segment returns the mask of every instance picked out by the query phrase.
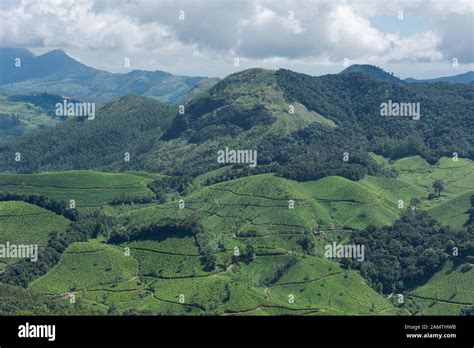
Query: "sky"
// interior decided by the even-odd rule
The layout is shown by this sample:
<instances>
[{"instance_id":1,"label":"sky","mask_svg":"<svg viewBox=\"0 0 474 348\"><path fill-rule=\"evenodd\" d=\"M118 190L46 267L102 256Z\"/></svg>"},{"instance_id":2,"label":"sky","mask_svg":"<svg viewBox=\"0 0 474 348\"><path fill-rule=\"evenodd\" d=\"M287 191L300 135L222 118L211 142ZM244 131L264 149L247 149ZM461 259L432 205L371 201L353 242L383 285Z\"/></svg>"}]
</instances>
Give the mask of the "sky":
<instances>
[{"instance_id":1,"label":"sky","mask_svg":"<svg viewBox=\"0 0 474 348\"><path fill-rule=\"evenodd\" d=\"M86 65L114 72L125 72L136 69L167 71L177 75L210 76L222 77L247 68L258 67L273 69L284 68L313 75L336 73L351 64L374 64L400 77L428 78L455 75L474 69L474 0L413 0L409 1L383 0L202 0L0 0L0 46L28 48L37 55L58 48Z\"/></svg>"}]
</instances>

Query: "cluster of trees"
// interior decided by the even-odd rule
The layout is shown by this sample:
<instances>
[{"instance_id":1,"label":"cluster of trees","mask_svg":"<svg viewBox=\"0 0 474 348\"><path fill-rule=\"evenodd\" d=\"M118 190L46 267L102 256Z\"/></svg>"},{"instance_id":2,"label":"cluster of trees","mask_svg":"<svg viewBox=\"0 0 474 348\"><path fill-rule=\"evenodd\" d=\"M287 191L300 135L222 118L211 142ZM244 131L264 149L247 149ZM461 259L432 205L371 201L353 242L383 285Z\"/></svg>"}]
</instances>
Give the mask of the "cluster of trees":
<instances>
[{"instance_id":1,"label":"cluster of trees","mask_svg":"<svg viewBox=\"0 0 474 348\"><path fill-rule=\"evenodd\" d=\"M280 168L277 164L273 164L262 166L257 166L253 168L247 165L237 164L232 165L232 169L216 175L209 177L204 181L204 185L209 186L215 184L248 176L269 173L277 173Z\"/></svg>"},{"instance_id":2,"label":"cluster of trees","mask_svg":"<svg viewBox=\"0 0 474 348\"><path fill-rule=\"evenodd\" d=\"M445 261L450 257L457 263L466 262L468 256L474 254L474 229L468 230L454 231L447 227L442 226L426 213L409 210L390 227L377 228L370 226L363 231L353 234L351 243L365 245L365 260L362 262L351 260L351 267L358 269L377 291L387 293L401 291L415 287L439 270Z\"/></svg>"},{"instance_id":3,"label":"cluster of trees","mask_svg":"<svg viewBox=\"0 0 474 348\"><path fill-rule=\"evenodd\" d=\"M203 270L211 272L217 267L224 269L231 264L236 264L240 262L250 264L255 259L256 253L255 246L248 242L243 248L238 248L231 251L232 256L225 252L226 250L222 236L216 236L209 233L202 229L196 236L196 241L199 248L201 257L200 258ZM217 258L219 254L221 257Z\"/></svg>"},{"instance_id":4,"label":"cluster of trees","mask_svg":"<svg viewBox=\"0 0 474 348\"><path fill-rule=\"evenodd\" d=\"M469 210L468 209L469 218L467 222L466 221L466 226L474 226L474 195L471 195L470 200L471 206Z\"/></svg>"},{"instance_id":5,"label":"cluster of trees","mask_svg":"<svg viewBox=\"0 0 474 348\"><path fill-rule=\"evenodd\" d=\"M79 299L74 306L69 305L69 302L62 299L52 298L48 296L37 293L29 289L25 289L20 287L7 284L0 284L0 315L92 315L97 314L92 306L85 306Z\"/></svg>"},{"instance_id":6,"label":"cluster of trees","mask_svg":"<svg viewBox=\"0 0 474 348\"><path fill-rule=\"evenodd\" d=\"M95 237L101 234L106 235L113 224L113 218L103 216L98 212L84 214L78 215L76 221L72 221L64 232L52 231L46 247L39 253L37 262L32 262L29 260L23 259L7 266L0 279L4 283L25 287L32 281L45 274L54 266L58 263L62 254L70 244L77 242L86 241L91 237Z\"/></svg>"},{"instance_id":7,"label":"cluster of trees","mask_svg":"<svg viewBox=\"0 0 474 348\"><path fill-rule=\"evenodd\" d=\"M460 310L460 314L463 316L474 316L474 306L468 306L466 307L465 307Z\"/></svg>"},{"instance_id":8,"label":"cluster of trees","mask_svg":"<svg viewBox=\"0 0 474 348\"><path fill-rule=\"evenodd\" d=\"M154 202L154 199L150 197L116 197L108 204L112 205L133 204L145 204ZM158 203L162 203L161 201Z\"/></svg>"},{"instance_id":9,"label":"cluster of trees","mask_svg":"<svg viewBox=\"0 0 474 348\"><path fill-rule=\"evenodd\" d=\"M305 234L305 235L299 238L297 242L300 247L301 247L303 252L307 254L312 254L314 250L315 244L313 238L312 239L311 235Z\"/></svg>"},{"instance_id":10,"label":"cluster of trees","mask_svg":"<svg viewBox=\"0 0 474 348\"><path fill-rule=\"evenodd\" d=\"M65 202L59 202L41 195L32 195L17 193L4 193L0 192L0 201L23 201L28 203L33 204L63 216L71 220L76 221L78 214L75 209L70 209Z\"/></svg>"},{"instance_id":11,"label":"cluster of trees","mask_svg":"<svg viewBox=\"0 0 474 348\"><path fill-rule=\"evenodd\" d=\"M202 227L195 218L191 217L191 218L180 220L181 219L167 218L161 219L157 222L145 227L142 227L132 224L125 228L114 228L109 235L108 242L112 244L118 244L127 242L133 240L163 240L171 236L175 237L186 236L193 236L202 232Z\"/></svg>"},{"instance_id":12,"label":"cluster of trees","mask_svg":"<svg viewBox=\"0 0 474 348\"><path fill-rule=\"evenodd\" d=\"M199 232L195 236L196 243L199 249L200 255L201 255L200 260L204 270L209 272L214 270L217 267L225 268L227 266L223 264L218 265L218 260L217 256L225 250L224 240L222 235L218 236L212 234L207 231L203 228L200 228Z\"/></svg>"},{"instance_id":13,"label":"cluster of trees","mask_svg":"<svg viewBox=\"0 0 474 348\"><path fill-rule=\"evenodd\" d=\"M174 194L178 193L182 193L188 188L192 181L191 177L184 175L180 176L166 176L150 182L147 186L155 195L156 199L159 203L163 203L167 201L167 197Z\"/></svg>"},{"instance_id":14,"label":"cluster of trees","mask_svg":"<svg viewBox=\"0 0 474 348\"><path fill-rule=\"evenodd\" d=\"M429 200L433 199L437 197L440 197L441 193L444 189L444 184L442 180L438 179L433 182L432 186L434 193L430 193L430 194L428 197Z\"/></svg>"},{"instance_id":15,"label":"cluster of trees","mask_svg":"<svg viewBox=\"0 0 474 348\"><path fill-rule=\"evenodd\" d=\"M256 250L254 246L250 243L246 243L246 244L242 251L241 249L237 255L234 253L232 257L232 263L236 263L241 262L248 264L250 264L255 258L256 254Z\"/></svg>"}]
</instances>

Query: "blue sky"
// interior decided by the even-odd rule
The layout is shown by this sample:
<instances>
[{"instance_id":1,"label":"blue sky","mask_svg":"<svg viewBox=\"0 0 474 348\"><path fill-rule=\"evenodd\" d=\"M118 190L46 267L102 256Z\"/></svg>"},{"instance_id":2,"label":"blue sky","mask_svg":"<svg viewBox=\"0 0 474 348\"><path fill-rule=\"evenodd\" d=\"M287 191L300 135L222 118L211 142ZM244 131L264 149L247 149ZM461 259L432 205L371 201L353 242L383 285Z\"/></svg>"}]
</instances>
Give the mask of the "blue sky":
<instances>
[{"instance_id":1,"label":"blue sky","mask_svg":"<svg viewBox=\"0 0 474 348\"><path fill-rule=\"evenodd\" d=\"M251 67L285 68L314 75L338 72L344 68L344 62L377 65L402 77L428 78L444 75L453 75L474 69L474 2L470 0L403 1L373 0L272 0L89 0L1 0L0 5L0 46L27 47L37 54L60 47L73 57L88 65L115 72L124 72L135 69L162 70L181 75L222 76ZM240 66L233 66L237 58ZM130 66L123 64L128 58Z\"/></svg>"},{"instance_id":2,"label":"blue sky","mask_svg":"<svg viewBox=\"0 0 474 348\"><path fill-rule=\"evenodd\" d=\"M430 29L428 22L424 19L410 14L410 15L405 13L402 21L396 16L377 16L370 19L370 22L372 26L382 32L387 33L393 32L394 33L399 33L401 37L408 37L417 33L427 31Z\"/></svg>"}]
</instances>

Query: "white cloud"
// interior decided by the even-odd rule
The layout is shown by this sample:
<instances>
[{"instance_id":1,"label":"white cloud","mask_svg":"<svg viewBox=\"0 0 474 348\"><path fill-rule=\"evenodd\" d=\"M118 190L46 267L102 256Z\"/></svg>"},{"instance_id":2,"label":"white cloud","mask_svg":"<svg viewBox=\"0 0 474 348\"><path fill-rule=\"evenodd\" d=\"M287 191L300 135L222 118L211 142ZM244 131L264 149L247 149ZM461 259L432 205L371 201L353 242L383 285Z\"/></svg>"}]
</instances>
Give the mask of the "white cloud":
<instances>
[{"instance_id":1,"label":"white cloud","mask_svg":"<svg viewBox=\"0 0 474 348\"><path fill-rule=\"evenodd\" d=\"M473 44L474 5L472 1L359 1L347 1L281 0L277 1L253 0L224 1L220 0L75 0L3 0L0 4L0 44L4 46L47 47L61 47L79 56L93 60L111 68L118 68L123 57L132 56L137 65L144 68L159 63L159 68L187 71L190 64L201 66L216 64L229 72L234 54L251 64L274 62L300 63L313 62L333 62L338 64L346 57L353 61L378 63L417 62L447 62L454 56L464 63L474 63ZM377 16L396 16L401 9L407 16L417 16L426 20L430 28L401 38L397 33L383 32L372 26L370 19ZM186 20L180 20L178 16L183 9ZM291 10L295 18L288 18Z\"/></svg>"}]
</instances>

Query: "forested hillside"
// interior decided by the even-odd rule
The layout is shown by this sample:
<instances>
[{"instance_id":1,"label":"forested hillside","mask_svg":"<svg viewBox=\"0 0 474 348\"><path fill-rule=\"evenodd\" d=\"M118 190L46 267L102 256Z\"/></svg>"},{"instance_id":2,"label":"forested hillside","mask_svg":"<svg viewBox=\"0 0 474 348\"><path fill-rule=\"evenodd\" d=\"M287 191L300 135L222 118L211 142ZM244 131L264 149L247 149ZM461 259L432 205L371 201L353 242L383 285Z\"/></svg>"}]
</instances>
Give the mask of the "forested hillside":
<instances>
[{"instance_id":1,"label":"forested hillside","mask_svg":"<svg viewBox=\"0 0 474 348\"><path fill-rule=\"evenodd\" d=\"M226 147L258 150L258 167L250 172L276 172L285 177L304 181L331 175L338 175L357 180L367 174L388 175L367 153L371 151L392 159L415 155L420 155L433 165L441 156L452 156L455 151L459 157L474 158L471 131L474 121L474 89L471 85L395 84L380 82L362 73L350 73L314 77L285 70L278 71L251 69L228 77L189 101L180 113L178 106L168 107L142 97L125 97L105 106L97 112L97 120L90 122L68 122L52 130L18 140L0 143L0 158L5 170L13 172L35 172L50 169L96 169L119 170L125 168L177 174L199 175L218 168L216 152ZM380 104L389 100L420 103L421 112L419 121L404 117L385 117L380 115ZM14 155L21 148L25 161L14 162ZM132 153L132 160L124 165L123 160L124 152ZM347 152L347 161L342 160Z\"/></svg>"}]
</instances>

